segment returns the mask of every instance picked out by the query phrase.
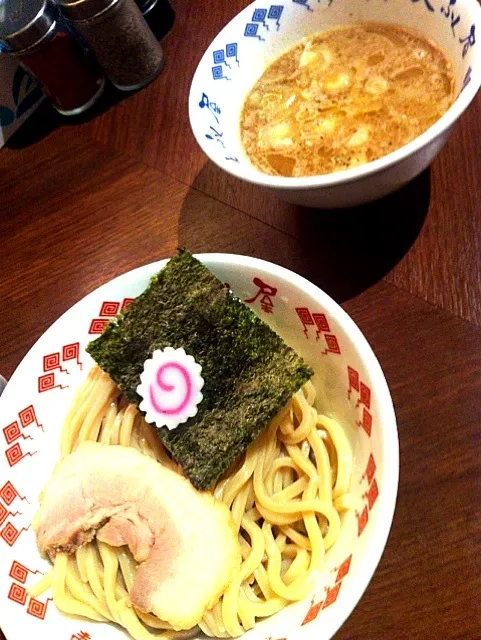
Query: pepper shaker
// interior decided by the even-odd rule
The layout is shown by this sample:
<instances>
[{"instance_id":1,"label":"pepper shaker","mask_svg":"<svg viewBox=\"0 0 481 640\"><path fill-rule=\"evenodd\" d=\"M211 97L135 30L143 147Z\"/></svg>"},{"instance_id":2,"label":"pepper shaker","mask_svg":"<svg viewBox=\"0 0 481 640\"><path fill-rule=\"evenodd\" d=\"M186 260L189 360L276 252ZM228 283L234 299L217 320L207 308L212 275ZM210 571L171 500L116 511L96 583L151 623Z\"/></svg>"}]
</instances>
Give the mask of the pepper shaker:
<instances>
[{"instance_id":1,"label":"pepper shaker","mask_svg":"<svg viewBox=\"0 0 481 640\"><path fill-rule=\"evenodd\" d=\"M161 46L148 26L134 0L57 0L64 15L74 26L96 57L99 63L114 86L121 90L128 91L138 89L147 84L159 74L163 66L164 58Z\"/></svg>"},{"instance_id":2,"label":"pepper shaker","mask_svg":"<svg viewBox=\"0 0 481 640\"><path fill-rule=\"evenodd\" d=\"M0 47L4 52L17 58L40 82L55 108L63 115L73 115L81 113L93 105L101 95L105 82L104 77L92 59L87 54L72 33L59 23L60 14L57 5L51 0L0 0Z\"/></svg>"},{"instance_id":3,"label":"pepper shaker","mask_svg":"<svg viewBox=\"0 0 481 640\"><path fill-rule=\"evenodd\" d=\"M136 0L137 5L141 11L144 18L157 39L159 40L166 36L173 26L175 19L175 12L168 0Z\"/></svg>"}]
</instances>

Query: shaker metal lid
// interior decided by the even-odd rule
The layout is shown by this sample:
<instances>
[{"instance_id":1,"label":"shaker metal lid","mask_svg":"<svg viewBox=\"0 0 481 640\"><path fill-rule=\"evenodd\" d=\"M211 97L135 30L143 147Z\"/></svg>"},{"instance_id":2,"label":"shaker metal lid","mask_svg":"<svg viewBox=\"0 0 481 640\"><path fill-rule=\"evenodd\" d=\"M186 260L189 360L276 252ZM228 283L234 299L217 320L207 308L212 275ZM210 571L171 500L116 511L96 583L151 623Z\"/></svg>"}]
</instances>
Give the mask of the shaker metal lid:
<instances>
[{"instance_id":1,"label":"shaker metal lid","mask_svg":"<svg viewBox=\"0 0 481 640\"><path fill-rule=\"evenodd\" d=\"M70 20L75 21L89 20L108 9L119 2L119 0L57 0L65 17Z\"/></svg>"},{"instance_id":2,"label":"shaker metal lid","mask_svg":"<svg viewBox=\"0 0 481 640\"><path fill-rule=\"evenodd\" d=\"M55 22L58 9L52 0L0 0L0 41L4 50L8 52L17 52L31 47L38 43L44 37Z\"/></svg>"},{"instance_id":3,"label":"shaker metal lid","mask_svg":"<svg viewBox=\"0 0 481 640\"><path fill-rule=\"evenodd\" d=\"M136 0L136 3L139 8L144 15L147 13L157 4L158 0Z\"/></svg>"}]
</instances>

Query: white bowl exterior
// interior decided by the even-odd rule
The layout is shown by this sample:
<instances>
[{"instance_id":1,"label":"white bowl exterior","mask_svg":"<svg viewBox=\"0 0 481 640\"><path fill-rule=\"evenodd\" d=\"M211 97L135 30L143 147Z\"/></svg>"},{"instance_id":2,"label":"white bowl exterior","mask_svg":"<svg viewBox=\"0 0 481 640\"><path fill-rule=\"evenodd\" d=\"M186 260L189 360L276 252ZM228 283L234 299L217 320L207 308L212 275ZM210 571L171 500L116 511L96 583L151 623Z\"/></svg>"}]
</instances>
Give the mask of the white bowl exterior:
<instances>
[{"instance_id":1,"label":"white bowl exterior","mask_svg":"<svg viewBox=\"0 0 481 640\"><path fill-rule=\"evenodd\" d=\"M357 204L380 197L401 186L425 169L442 147L452 126L471 102L481 83L481 46L476 41L476 36L481 33L481 9L476 0L458 0L453 7L447 7L445 0L374 0L362 3L357 0L333 0L321 3L314 0L285 0L277 4L256 0L233 19L214 40L205 53L194 76L189 99L190 122L198 143L213 162L231 174L250 182L271 188L279 197L294 203L312 206L335 207ZM426 132L404 147L367 165L339 173L307 178L285 178L265 175L254 168L243 150L240 135L240 116L246 95L271 61L307 35L333 26L358 22L375 22L393 24L413 29L438 43L452 63L458 97L446 114ZM353 185L353 181L360 181L358 188Z\"/></svg>"},{"instance_id":2,"label":"white bowl exterior","mask_svg":"<svg viewBox=\"0 0 481 640\"><path fill-rule=\"evenodd\" d=\"M310 637L326 640L334 634L357 603L368 583L382 554L391 524L396 498L399 466L397 428L390 394L381 369L370 347L355 324L335 302L311 283L285 269L257 259L223 254L207 254L198 257L222 280L229 283L235 293L283 335L287 342L297 349L314 368L319 408L340 420L345 426L353 447L355 463L351 488L355 501L355 510L344 515L341 537L326 556L326 563L319 573L312 599L295 604L259 624L245 636L253 640ZM77 386L84 377L92 362L85 350L86 345L121 308L144 290L151 276L164 265L164 261L134 270L97 289L65 313L36 343L14 373L0 401L0 433L4 455L0 456L0 625L9 640L44 631L54 640L72 637L82 629L95 638L99 633L107 640L119 640L124 634L112 625L103 625L101 631L94 623L69 618L56 611L45 595L37 599L26 598L23 590L38 578L37 572L49 569L47 563L39 558L30 522L38 504L38 495L59 457L59 438L62 422Z\"/></svg>"}]
</instances>

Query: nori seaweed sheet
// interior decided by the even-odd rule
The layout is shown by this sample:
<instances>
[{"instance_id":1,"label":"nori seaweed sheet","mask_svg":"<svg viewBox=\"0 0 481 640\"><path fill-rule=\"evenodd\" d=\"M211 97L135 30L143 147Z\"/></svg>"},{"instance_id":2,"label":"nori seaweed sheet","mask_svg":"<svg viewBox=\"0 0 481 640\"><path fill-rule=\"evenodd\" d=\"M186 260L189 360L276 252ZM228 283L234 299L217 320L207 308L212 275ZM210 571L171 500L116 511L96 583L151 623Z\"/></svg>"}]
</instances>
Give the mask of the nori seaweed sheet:
<instances>
[{"instance_id":1,"label":"nori seaweed sheet","mask_svg":"<svg viewBox=\"0 0 481 640\"><path fill-rule=\"evenodd\" d=\"M182 249L151 281L147 289L120 315L108 325L100 337L88 345L87 350L102 369L107 372L131 402L138 406L142 400L136 391L145 362L156 349L183 347L202 366L203 396L197 415L175 429L157 428L159 437L195 487L202 490L210 488L219 477L262 431L293 395L313 374L312 369L264 322L249 308L238 299L203 265L188 252Z\"/></svg>"}]
</instances>

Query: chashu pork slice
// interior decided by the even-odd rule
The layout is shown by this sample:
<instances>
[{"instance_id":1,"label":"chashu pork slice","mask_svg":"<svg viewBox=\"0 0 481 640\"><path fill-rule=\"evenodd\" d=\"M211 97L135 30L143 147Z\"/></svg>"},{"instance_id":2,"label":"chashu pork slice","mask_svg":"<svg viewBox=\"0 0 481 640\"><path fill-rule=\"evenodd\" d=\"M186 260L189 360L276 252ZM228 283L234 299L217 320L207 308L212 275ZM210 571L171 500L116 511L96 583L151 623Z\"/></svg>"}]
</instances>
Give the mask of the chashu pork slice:
<instances>
[{"instance_id":1,"label":"chashu pork slice","mask_svg":"<svg viewBox=\"0 0 481 640\"><path fill-rule=\"evenodd\" d=\"M241 559L240 547L228 507L208 493L197 491L186 479L130 447L104 445L96 442L85 442L74 452L58 463L40 498L40 508L35 520L38 547L41 554L53 558L58 551L72 552L95 537L113 546L128 545L139 565L130 595L132 604L140 610L153 613L179 630L192 628L200 621L204 613L214 605L229 585Z\"/></svg>"}]
</instances>

